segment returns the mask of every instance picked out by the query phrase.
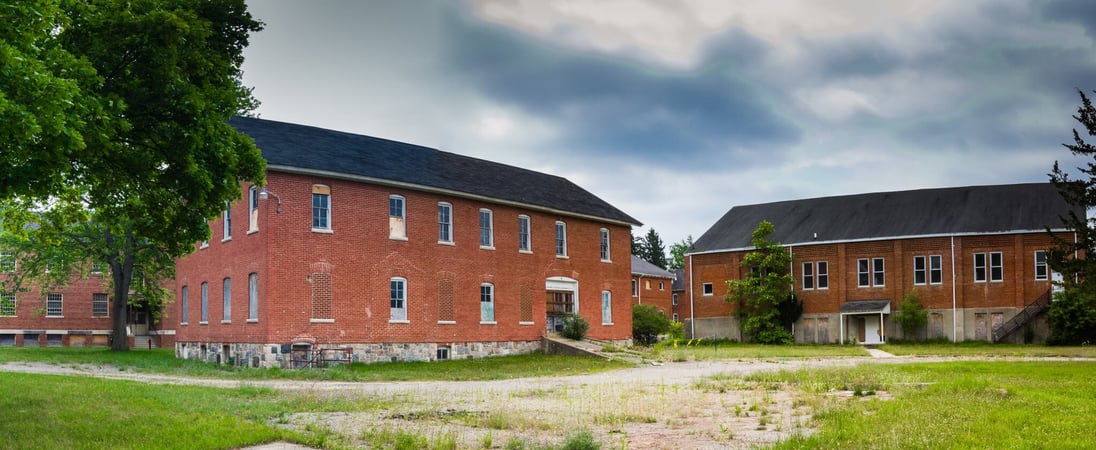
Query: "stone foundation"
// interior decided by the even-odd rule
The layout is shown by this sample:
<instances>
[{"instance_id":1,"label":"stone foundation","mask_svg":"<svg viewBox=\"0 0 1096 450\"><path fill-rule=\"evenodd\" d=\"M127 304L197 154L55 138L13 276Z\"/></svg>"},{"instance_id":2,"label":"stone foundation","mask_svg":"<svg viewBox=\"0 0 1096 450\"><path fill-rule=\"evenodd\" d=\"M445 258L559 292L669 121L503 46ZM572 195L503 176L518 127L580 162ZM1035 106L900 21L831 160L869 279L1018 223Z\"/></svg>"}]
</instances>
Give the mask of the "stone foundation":
<instances>
[{"instance_id":1,"label":"stone foundation","mask_svg":"<svg viewBox=\"0 0 1096 450\"><path fill-rule=\"evenodd\" d=\"M252 367L302 368L334 365L352 362L368 363L406 361L435 361L441 359L467 359L532 353L541 350L541 341L515 342L409 343L343 344L277 344L176 342L175 346L176 358L201 360L210 363Z\"/></svg>"}]
</instances>

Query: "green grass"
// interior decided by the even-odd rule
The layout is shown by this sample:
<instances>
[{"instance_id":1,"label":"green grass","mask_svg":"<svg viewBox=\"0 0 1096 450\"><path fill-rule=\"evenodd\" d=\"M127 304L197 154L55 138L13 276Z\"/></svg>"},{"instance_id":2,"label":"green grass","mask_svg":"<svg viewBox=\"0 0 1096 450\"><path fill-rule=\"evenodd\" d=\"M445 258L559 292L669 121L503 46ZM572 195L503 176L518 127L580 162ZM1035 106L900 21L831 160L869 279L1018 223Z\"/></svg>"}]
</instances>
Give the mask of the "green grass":
<instances>
[{"instance_id":1,"label":"green grass","mask_svg":"<svg viewBox=\"0 0 1096 450\"><path fill-rule=\"evenodd\" d=\"M808 437L799 436L778 444L776 448L1090 448L1096 445L1090 420L1096 413L1096 362L1049 361L1045 362L966 362L909 364L905 365L875 364L849 368L757 374L746 378L746 382L777 385L791 384L822 399L814 417L820 427L817 433ZM853 390L865 393L863 397L836 399L823 394L832 389ZM881 390L895 395L892 400L880 400L877 395Z\"/></svg>"},{"instance_id":2,"label":"green grass","mask_svg":"<svg viewBox=\"0 0 1096 450\"><path fill-rule=\"evenodd\" d=\"M344 365L328 369L289 370L240 368L175 358L171 349L162 349L116 352L103 348L67 348L9 347L0 349L0 363L20 361L36 361L62 365L83 364L114 366L124 370L174 375L236 379L283 379L361 381L460 381L493 380L543 376L561 376L594 373L630 367L628 363L584 357L533 354L475 359L432 362L406 362Z\"/></svg>"},{"instance_id":3,"label":"green grass","mask_svg":"<svg viewBox=\"0 0 1096 450\"><path fill-rule=\"evenodd\" d=\"M1056 346L1013 344L993 344L985 342L970 341L955 343L906 343L881 345L879 349L898 356L976 356L999 357L1081 357L1096 358L1096 347L1090 346Z\"/></svg>"},{"instance_id":4,"label":"green grass","mask_svg":"<svg viewBox=\"0 0 1096 450\"><path fill-rule=\"evenodd\" d=\"M651 349L651 354L653 358L664 361L680 361L732 359L747 359L813 357L854 356L867 356L868 354L864 348L857 346L819 345L770 345L731 343L724 342L711 345L706 344L702 341L698 346L695 341L678 341L675 348L673 341L665 341L658 344Z\"/></svg>"},{"instance_id":5,"label":"green grass","mask_svg":"<svg viewBox=\"0 0 1096 450\"><path fill-rule=\"evenodd\" d=\"M32 449L55 448L80 449L115 448L123 449L198 448L233 448L278 440L309 442L304 436L281 431L266 423L285 411L286 404L276 399L273 393L259 389L216 389L197 387L152 385L141 383L91 378L9 373L0 373L0 408L3 418L0 422L0 449Z\"/></svg>"}]
</instances>

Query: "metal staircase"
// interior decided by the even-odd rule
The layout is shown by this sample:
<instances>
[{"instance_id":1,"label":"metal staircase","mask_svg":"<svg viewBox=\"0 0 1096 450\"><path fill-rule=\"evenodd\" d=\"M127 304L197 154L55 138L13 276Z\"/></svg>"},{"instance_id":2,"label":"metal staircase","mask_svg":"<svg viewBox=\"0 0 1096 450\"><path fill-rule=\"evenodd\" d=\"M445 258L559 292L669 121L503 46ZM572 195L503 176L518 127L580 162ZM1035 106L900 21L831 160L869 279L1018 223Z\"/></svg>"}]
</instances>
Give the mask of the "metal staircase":
<instances>
[{"instance_id":1,"label":"metal staircase","mask_svg":"<svg viewBox=\"0 0 1096 450\"><path fill-rule=\"evenodd\" d=\"M1033 320L1048 309L1051 298L1052 291L1049 289L1043 294L1010 319L999 326L993 327L992 338L993 343L999 342L1014 332Z\"/></svg>"}]
</instances>

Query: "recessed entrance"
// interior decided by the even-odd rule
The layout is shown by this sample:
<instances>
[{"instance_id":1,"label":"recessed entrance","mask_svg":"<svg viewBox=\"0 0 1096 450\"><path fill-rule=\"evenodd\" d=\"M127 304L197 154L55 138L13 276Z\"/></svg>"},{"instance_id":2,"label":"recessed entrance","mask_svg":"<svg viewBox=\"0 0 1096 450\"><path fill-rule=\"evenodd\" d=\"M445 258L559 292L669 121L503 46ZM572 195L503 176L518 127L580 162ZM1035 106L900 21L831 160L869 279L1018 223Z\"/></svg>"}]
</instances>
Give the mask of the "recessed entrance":
<instances>
[{"instance_id":1,"label":"recessed entrance","mask_svg":"<svg viewBox=\"0 0 1096 450\"><path fill-rule=\"evenodd\" d=\"M577 280L565 277L551 277L546 280L546 331L554 333L562 331L564 318L578 313L578 303L577 299L578 285Z\"/></svg>"}]
</instances>

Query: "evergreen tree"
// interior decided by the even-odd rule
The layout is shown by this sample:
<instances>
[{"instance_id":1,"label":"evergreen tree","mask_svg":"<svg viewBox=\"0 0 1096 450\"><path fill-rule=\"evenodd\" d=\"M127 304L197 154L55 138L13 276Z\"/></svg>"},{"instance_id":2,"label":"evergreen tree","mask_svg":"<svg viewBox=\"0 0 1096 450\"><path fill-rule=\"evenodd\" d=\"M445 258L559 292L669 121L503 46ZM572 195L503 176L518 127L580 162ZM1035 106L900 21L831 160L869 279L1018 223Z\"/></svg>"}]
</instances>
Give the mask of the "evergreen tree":
<instances>
[{"instance_id":1,"label":"evergreen tree","mask_svg":"<svg viewBox=\"0 0 1096 450\"><path fill-rule=\"evenodd\" d=\"M665 247L656 230L652 228L646 234L644 242L644 247L646 251L645 260L663 269L667 268L667 261Z\"/></svg>"},{"instance_id":2,"label":"evergreen tree","mask_svg":"<svg viewBox=\"0 0 1096 450\"><path fill-rule=\"evenodd\" d=\"M771 223L763 220L752 234L752 244L754 249L744 256L741 265L748 269L745 279L727 281L729 290L724 300L738 305L737 313L741 321L741 328L750 341L765 344L789 344L794 342L794 336L785 327L784 322L797 320L802 307L792 295L793 278L789 271L792 256L780 243L768 239L775 229Z\"/></svg>"}]
</instances>

